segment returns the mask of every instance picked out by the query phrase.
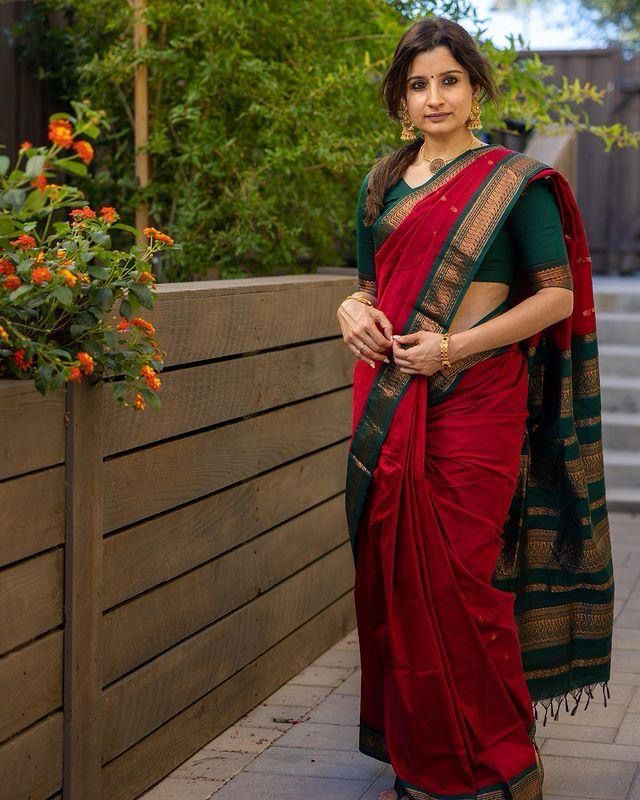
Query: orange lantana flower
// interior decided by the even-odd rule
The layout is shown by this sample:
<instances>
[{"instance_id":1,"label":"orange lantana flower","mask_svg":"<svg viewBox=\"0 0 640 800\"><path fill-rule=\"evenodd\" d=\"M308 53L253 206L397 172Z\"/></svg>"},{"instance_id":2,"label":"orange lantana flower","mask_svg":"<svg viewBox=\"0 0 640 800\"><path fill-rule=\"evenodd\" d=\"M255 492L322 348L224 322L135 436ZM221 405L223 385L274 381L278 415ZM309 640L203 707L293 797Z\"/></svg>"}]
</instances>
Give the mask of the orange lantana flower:
<instances>
[{"instance_id":1,"label":"orange lantana flower","mask_svg":"<svg viewBox=\"0 0 640 800\"><path fill-rule=\"evenodd\" d=\"M69 381L81 382L82 374L79 367L74 365L71 368L68 378Z\"/></svg>"},{"instance_id":2,"label":"orange lantana flower","mask_svg":"<svg viewBox=\"0 0 640 800\"><path fill-rule=\"evenodd\" d=\"M20 146L19 150L21 151L25 151L33 147L33 145L30 141L26 140L20 144Z\"/></svg>"},{"instance_id":3,"label":"orange lantana flower","mask_svg":"<svg viewBox=\"0 0 640 800\"><path fill-rule=\"evenodd\" d=\"M101 208L101 217L104 222L109 223L114 223L119 217L114 207L105 207L107 206Z\"/></svg>"},{"instance_id":4,"label":"orange lantana flower","mask_svg":"<svg viewBox=\"0 0 640 800\"><path fill-rule=\"evenodd\" d=\"M130 329L129 321L125 317L121 317L121 318L117 325L116 330L119 332L128 332Z\"/></svg>"},{"instance_id":5,"label":"orange lantana flower","mask_svg":"<svg viewBox=\"0 0 640 800\"><path fill-rule=\"evenodd\" d=\"M25 249L34 248L36 245L36 241L34 237L28 234L20 234L16 239L11 241L11 244L20 249Z\"/></svg>"},{"instance_id":6,"label":"orange lantana flower","mask_svg":"<svg viewBox=\"0 0 640 800\"><path fill-rule=\"evenodd\" d=\"M144 377L148 387L153 390L159 389L161 385L160 379L158 377L156 373L150 365L144 364L140 369L140 375Z\"/></svg>"},{"instance_id":7,"label":"orange lantana flower","mask_svg":"<svg viewBox=\"0 0 640 800\"><path fill-rule=\"evenodd\" d=\"M147 270L143 270L138 277L138 281L143 284L154 283L156 280L155 276L151 272Z\"/></svg>"},{"instance_id":8,"label":"orange lantana flower","mask_svg":"<svg viewBox=\"0 0 640 800\"><path fill-rule=\"evenodd\" d=\"M153 336L155 333L155 329L153 325L145 319L138 317L133 317L130 321L133 325L141 329L149 336Z\"/></svg>"},{"instance_id":9,"label":"orange lantana flower","mask_svg":"<svg viewBox=\"0 0 640 800\"><path fill-rule=\"evenodd\" d=\"M16 275L8 275L4 280L3 285L6 290L12 291L18 288L22 285L21 279Z\"/></svg>"},{"instance_id":10,"label":"orange lantana flower","mask_svg":"<svg viewBox=\"0 0 640 800\"><path fill-rule=\"evenodd\" d=\"M70 212L70 216L74 217L74 222L80 219L91 218L96 218L96 213L89 206L85 206L80 209L74 209Z\"/></svg>"},{"instance_id":11,"label":"orange lantana flower","mask_svg":"<svg viewBox=\"0 0 640 800\"><path fill-rule=\"evenodd\" d=\"M146 227L143 231L146 236L157 239L157 240L166 244L170 247L174 245L174 240L167 235L159 231L153 227Z\"/></svg>"},{"instance_id":12,"label":"orange lantana flower","mask_svg":"<svg viewBox=\"0 0 640 800\"><path fill-rule=\"evenodd\" d=\"M76 358L80 363L82 370L85 374L91 374L94 369L94 361L90 354L80 350L77 354Z\"/></svg>"},{"instance_id":13,"label":"orange lantana flower","mask_svg":"<svg viewBox=\"0 0 640 800\"><path fill-rule=\"evenodd\" d=\"M15 351L12 357L14 361L20 369L25 370L29 368L32 363L32 359L28 358L25 358L25 352L24 348L19 350Z\"/></svg>"},{"instance_id":14,"label":"orange lantana flower","mask_svg":"<svg viewBox=\"0 0 640 800\"><path fill-rule=\"evenodd\" d=\"M6 341L10 338L6 330L3 326L0 326L0 339Z\"/></svg>"},{"instance_id":15,"label":"orange lantana flower","mask_svg":"<svg viewBox=\"0 0 640 800\"><path fill-rule=\"evenodd\" d=\"M44 192L48 185L48 180L44 174L40 174L35 180L31 182L31 186L36 187L40 192Z\"/></svg>"},{"instance_id":16,"label":"orange lantana flower","mask_svg":"<svg viewBox=\"0 0 640 800\"><path fill-rule=\"evenodd\" d=\"M143 396L139 393L136 393L134 400L134 405L135 409L140 410L145 410L145 404Z\"/></svg>"},{"instance_id":17,"label":"orange lantana flower","mask_svg":"<svg viewBox=\"0 0 640 800\"><path fill-rule=\"evenodd\" d=\"M91 144L84 140L79 140L74 143L73 147L78 155L85 164L89 164L93 160L94 156L94 150Z\"/></svg>"},{"instance_id":18,"label":"orange lantana flower","mask_svg":"<svg viewBox=\"0 0 640 800\"><path fill-rule=\"evenodd\" d=\"M7 275L11 275L15 274L16 270L15 266L11 260L6 258L4 259L0 259L0 274Z\"/></svg>"},{"instance_id":19,"label":"orange lantana flower","mask_svg":"<svg viewBox=\"0 0 640 800\"><path fill-rule=\"evenodd\" d=\"M77 278L75 274L66 268L62 268L57 270L57 274L63 277L66 285L70 287L74 287L77 281Z\"/></svg>"},{"instance_id":20,"label":"orange lantana flower","mask_svg":"<svg viewBox=\"0 0 640 800\"><path fill-rule=\"evenodd\" d=\"M53 276L51 271L48 267L35 267L32 271L31 275L31 279L32 283L39 285L45 282L52 280Z\"/></svg>"},{"instance_id":21,"label":"orange lantana flower","mask_svg":"<svg viewBox=\"0 0 640 800\"><path fill-rule=\"evenodd\" d=\"M65 148L71 148L73 141L73 125L67 120L59 119L50 123L49 126L48 139L56 145Z\"/></svg>"}]
</instances>

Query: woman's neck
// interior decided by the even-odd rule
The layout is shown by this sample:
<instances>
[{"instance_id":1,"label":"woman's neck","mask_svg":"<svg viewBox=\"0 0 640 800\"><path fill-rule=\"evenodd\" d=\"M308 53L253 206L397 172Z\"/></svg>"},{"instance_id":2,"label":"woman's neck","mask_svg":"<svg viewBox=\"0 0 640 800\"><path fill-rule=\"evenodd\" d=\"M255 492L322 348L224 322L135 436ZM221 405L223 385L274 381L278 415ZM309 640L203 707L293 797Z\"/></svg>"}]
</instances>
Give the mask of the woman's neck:
<instances>
[{"instance_id":1,"label":"woman's neck","mask_svg":"<svg viewBox=\"0 0 640 800\"><path fill-rule=\"evenodd\" d=\"M425 141L424 148L424 153L426 157L444 157L456 154L475 144L475 138L469 129L465 128L460 128L458 130L444 134L423 133Z\"/></svg>"}]
</instances>

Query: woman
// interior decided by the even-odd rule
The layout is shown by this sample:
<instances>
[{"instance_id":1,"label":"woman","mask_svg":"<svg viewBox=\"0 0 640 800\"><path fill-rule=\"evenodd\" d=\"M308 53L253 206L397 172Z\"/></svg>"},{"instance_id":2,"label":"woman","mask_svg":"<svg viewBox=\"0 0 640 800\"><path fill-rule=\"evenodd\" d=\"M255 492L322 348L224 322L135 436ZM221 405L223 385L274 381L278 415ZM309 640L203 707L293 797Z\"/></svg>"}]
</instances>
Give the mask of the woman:
<instances>
[{"instance_id":1,"label":"woman","mask_svg":"<svg viewBox=\"0 0 640 800\"><path fill-rule=\"evenodd\" d=\"M566 180L552 168L498 145L485 145L470 132L480 126L479 100L497 98L490 66L465 30L450 20L430 18L417 22L402 36L380 90L391 116L402 121L406 145L379 160L363 181L357 215L359 288L337 310L344 339L354 354L353 434L349 453L346 504L356 570L355 596L361 660L360 751L393 765L397 781L380 798L541 800L543 771L534 737L538 703L555 715L572 694L574 714L584 691L587 704L600 684L607 705L614 590L602 457L598 358L590 260L580 215Z\"/></svg>"}]
</instances>

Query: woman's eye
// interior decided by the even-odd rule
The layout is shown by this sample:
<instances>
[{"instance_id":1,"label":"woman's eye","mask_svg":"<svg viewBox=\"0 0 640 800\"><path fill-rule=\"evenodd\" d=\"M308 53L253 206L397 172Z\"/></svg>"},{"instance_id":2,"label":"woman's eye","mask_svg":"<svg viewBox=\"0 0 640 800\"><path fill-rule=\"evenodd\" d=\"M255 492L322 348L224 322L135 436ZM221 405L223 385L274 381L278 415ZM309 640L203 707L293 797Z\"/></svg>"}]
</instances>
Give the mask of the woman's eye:
<instances>
[{"instance_id":1,"label":"woman's eye","mask_svg":"<svg viewBox=\"0 0 640 800\"><path fill-rule=\"evenodd\" d=\"M421 81L419 81L412 84L412 89L417 90L419 90L423 88L425 84Z\"/></svg>"},{"instance_id":2,"label":"woman's eye","mask_svg":"<svg viewBox=\"0 0 640 800\"><path fill-rule=\"evenodd\" d=\"M453 76L448 76L444 79L443 83L447 81L451 81L451 83L449 84L444 83L446 84L444 85L452 85L456 83L457 83L457 78L456 78Z\"/></svg>"}]
</instances>

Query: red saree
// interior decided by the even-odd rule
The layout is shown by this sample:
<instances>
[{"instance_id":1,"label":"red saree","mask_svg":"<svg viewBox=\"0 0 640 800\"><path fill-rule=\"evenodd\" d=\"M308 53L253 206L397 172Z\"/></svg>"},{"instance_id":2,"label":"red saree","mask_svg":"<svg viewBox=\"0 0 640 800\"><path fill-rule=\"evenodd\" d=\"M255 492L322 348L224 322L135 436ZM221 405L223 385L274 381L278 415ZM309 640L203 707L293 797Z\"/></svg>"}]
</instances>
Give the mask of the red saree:
<instances>
[{"instance_id":1,"label":"red saree","mask_svg":"<svg viewBox=\"0 0 640 800\"><path fill-rule=\"evenodd\" d=\"M359 750L394 765L398 795L419 799L542 800L542 775L536 763L534 739L537 701L547 710L572 695L577 701L597 684L608 690L613 612L613 578L603 476L597 351L590 260L580 217L567 183L556 171L499 145L468 152L390 210L377 227L376 271L378 304L397 332L446 331L488 247L528 181L548 177L553 183L567 242L569 265L550 264L513 288L513 301L546 284L574 287L574 314L523 342L469 356L430 377L402 374L392 361L372 369L359 360L354 368L353 429L347 472L347 513L356 569L355 596L362 671Z\"/></svg>"}]
</instances>

